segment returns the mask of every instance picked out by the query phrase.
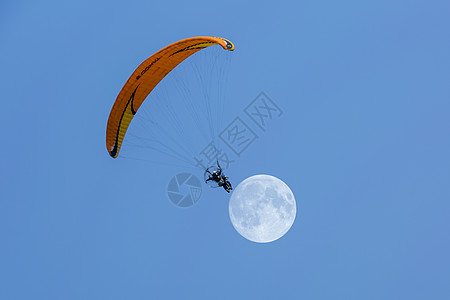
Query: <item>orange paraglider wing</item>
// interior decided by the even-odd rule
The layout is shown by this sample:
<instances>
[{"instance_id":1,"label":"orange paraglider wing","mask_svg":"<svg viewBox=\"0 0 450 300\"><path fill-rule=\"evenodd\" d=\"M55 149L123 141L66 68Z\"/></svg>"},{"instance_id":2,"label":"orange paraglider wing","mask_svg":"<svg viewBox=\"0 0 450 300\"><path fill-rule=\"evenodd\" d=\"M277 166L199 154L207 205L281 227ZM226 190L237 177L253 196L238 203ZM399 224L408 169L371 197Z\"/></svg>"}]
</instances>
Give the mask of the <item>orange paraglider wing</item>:
<instances>
[{"instance_id":1,"label":"orange paraglider wing","mask_svg":"<svg viewBox=\"0 0 450 300\"><path fill-rule=\"evenodd\" d=\"M200 50L213 45L221 45L223 49L233 51L235 46L229 41L225 39L216 37L195 37L182 40L174 43L162 49L145 60L133 73L122 88L111 110L107 124L106 137L106 143L107 149L111 157L116 158L118 154L127 129L132 119L143 102L160 81L178 65L190 56Z\"/></svg>"}]
</instances>

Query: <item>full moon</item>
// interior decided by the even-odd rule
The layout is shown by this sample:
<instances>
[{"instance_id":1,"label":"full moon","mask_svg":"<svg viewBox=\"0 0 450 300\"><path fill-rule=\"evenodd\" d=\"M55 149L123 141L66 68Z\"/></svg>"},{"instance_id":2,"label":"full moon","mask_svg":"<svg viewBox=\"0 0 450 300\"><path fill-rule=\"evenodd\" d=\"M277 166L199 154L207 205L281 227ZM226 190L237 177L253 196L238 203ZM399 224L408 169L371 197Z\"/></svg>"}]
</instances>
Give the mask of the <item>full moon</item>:
<instances>
[{"instance_id":1,"label":"full moon","mask_svg":"<svg viewBox=\"0 0 450 300\"><path fill-rule=\"evenodd\" d=\"M289 187L282 181L275 177L268 175L256 175L248 178L243 181L237 186L232 195L229 204L229 211L230 219L237 232L245 238L251 241L261 243L266 243L274 241L286 234L291 227L295 219L296 213L296 202L293 194Z\"/></svg>"}]
</instances>

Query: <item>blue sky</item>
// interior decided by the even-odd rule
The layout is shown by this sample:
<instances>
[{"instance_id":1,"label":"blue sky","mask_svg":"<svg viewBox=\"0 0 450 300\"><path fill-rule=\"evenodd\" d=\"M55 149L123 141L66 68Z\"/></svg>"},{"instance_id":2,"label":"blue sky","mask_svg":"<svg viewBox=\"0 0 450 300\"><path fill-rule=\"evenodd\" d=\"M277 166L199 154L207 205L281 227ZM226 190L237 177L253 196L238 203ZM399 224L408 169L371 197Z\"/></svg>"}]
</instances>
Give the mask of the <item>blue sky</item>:
<instances>
[{"instance_id":1,"label":"blue sky","mask_svg":"<svg viewBox=\"0 0 450 300\"><path fill-rule=\"evenodd\" d=\"M450 117L450 42L448 38L450 3L446 1L315 1L243 3L239 1L152 2L148 1L3 1L0 5L0 67L2 147L0 153L0 299L251 299L450 299L450 244L448 236L450 205ZM228 196L223 192L205 189L203 198L191 209L178 209L170 203L165 193L167 183L178 170L126 159L111 159L105 148L105 129L110 108L124 82L139 63L164 46L179 39L201 35L223 36L237 45L229 70L229 102L238 115L259 92L264 91L285 111L227 172L235 184L254 174L270 174L289 184L297 199L297 219L288 234L270 245L248 242L235 231L228 217Z\"/></svg>"}]
</instances>

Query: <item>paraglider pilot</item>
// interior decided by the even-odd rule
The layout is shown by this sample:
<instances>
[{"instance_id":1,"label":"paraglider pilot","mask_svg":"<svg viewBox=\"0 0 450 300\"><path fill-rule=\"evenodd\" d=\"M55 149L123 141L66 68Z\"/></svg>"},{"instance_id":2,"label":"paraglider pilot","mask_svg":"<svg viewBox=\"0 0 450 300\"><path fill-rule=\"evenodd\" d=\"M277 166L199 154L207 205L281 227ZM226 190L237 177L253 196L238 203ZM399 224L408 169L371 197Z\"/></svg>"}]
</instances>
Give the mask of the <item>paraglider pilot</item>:
<instances>
[{"instance_id":1,"label":"paraglider pilot","mask_svg":"<svg viewBox=\"0 0 450 300\"><path fill-rule=\"evenodd\" d=\"M229 194L232 189L231 183L228 181L228 177L223 174L222 171L222 170L218 162L217 163L218 167L217 170L213 171L212 174L209 170L205 170L210 174L209 176L206 180L206 182L211 181L217 182L218 186L222 186Z\"/></svg>"}]
</instances>

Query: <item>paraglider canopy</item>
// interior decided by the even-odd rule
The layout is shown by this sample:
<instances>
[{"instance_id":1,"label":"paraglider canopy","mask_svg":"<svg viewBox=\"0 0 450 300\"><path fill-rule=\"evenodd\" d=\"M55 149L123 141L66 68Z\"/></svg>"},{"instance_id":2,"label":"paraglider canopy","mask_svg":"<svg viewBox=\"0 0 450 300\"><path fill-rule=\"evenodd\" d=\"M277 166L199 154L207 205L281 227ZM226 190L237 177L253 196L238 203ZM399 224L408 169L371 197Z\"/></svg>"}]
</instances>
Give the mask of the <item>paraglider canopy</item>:
<instances>
[{"instance_id":1,"label":"paraglider canopy","mask_svg":"<svg viewBox=\"0 0 450 300\"><path fill-rule=\"evenodd\" d=\"M227 39L216 37L208 37L204 36L185 39L174 43L162 49L145 60L133 73L122 88L111 110L107 124L106 137L106 143L107 149L111 157L116 158L118 155L128 127L131 121L139 108L146 98L165 76L191 55L203 49L213 45L220 45L225 50L234 51L234 45Z\"/></svg>"}]
</instances>

